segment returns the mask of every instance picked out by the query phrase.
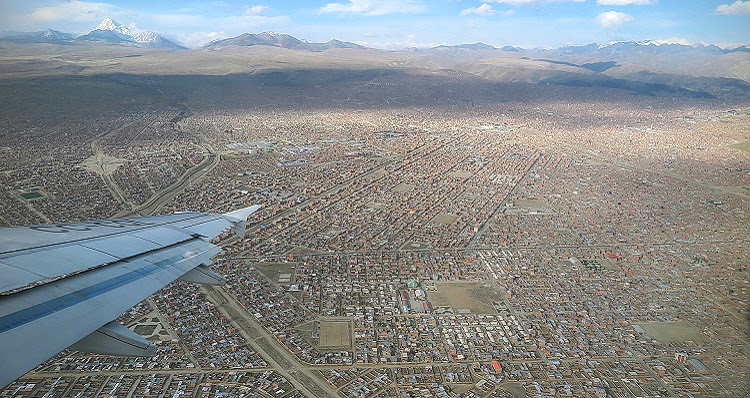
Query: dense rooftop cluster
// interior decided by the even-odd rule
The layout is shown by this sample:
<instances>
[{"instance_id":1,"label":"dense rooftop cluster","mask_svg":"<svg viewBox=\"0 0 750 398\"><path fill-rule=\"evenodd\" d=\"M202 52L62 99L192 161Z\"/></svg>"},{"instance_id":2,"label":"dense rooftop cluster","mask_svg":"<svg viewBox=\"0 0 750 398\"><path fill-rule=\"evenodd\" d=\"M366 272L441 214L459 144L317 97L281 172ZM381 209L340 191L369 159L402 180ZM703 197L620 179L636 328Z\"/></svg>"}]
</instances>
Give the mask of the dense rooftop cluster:
<instances>
[{"instance_id":1,"label":"dense rooftop cluster","mask_svg":"<svg viewBox=\"0 0 750 398\"><path fill-rule=\"evenodd\" d=\"M51 118L37 128L60 140L46 140L19 121L29 141L22 145L6 139L0 149L0 224L11 225L190 210L222 212L257 203L263 208L251 217L246 238L221 237L225 252L215 259L215 268L230 281L221 289L177 283L162 290L120 318L160 346L155 358L120 358L64 352L0 392L0 397L70 396L277 397L327 396L366 397L530 397L747 396L749 308L748 263L750 160L746 132L750 122L749 112L696 103L674 104L660 97L641 104L612 100L568 101L554 89L548 101L525 102L526 92L496 109L453 105L440 109L413 107L369 109L249 110L223 106L137 110L91 119L92 127L75 120L62 133Z\"/></svg>"}]
</instances>

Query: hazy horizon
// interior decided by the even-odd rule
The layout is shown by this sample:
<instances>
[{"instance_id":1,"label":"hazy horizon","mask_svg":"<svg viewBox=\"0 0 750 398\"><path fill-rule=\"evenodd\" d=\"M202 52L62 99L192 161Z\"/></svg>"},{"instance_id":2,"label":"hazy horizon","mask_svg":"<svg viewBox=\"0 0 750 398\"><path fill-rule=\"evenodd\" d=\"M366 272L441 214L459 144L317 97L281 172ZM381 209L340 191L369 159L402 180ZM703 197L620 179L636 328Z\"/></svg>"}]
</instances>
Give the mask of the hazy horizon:
<instances>
[{"instance_id":1,"label":"hazy horizon","mask_svg":"<svg viewBox=\"0 0 750 398\"><path fill-rule=\"evenodd\" d=\"M135 31L153 31L189 48L197 48L212 41L248 33L271 31L288 34L312 42L324 42L335 38L374 48L392 50L481 42L498 47L508 45L529 48L554 48L562 46L621 41L652 41L658 43L713 44L726 48L750 43L750 1L679 2L666 0L511 0L440 2L400 1L372 1L310 2L284 1L275 3L226 1L176 3L172 2L116 1L102 2L37 0L26 2L0 0L0 23L6 31L39 31L49 28L69 33L84 34L95 28L102 19L111 18Z\"/></svg>"}]
</instances>

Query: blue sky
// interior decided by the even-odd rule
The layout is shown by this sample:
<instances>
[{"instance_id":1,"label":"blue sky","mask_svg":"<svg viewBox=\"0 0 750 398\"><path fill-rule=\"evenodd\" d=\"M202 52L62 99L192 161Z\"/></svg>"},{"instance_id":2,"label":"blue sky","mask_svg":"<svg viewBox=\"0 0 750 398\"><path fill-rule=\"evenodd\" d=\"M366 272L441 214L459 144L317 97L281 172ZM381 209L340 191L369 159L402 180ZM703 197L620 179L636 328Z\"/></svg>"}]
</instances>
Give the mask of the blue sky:
<instances>
[{"instance_id":1,"label":"blue sky","mask_svg":"<svg viewBox=\"0 0 750 398\"><path fill-rule=\"evenodd\" d=\"M330 0L323 1L279 0L235 1L148 0L108 1L0 0L0 30L27 31L43 30L48 27L68 32L84 33L94 28L102 18L109 17L133 29L152 30L193 48L215 39L239 35L244 32L277 31L312 41L325 41L336 38L379 48L392 49L479 42L500 46L509 44L526 47L556 47L561 45L622 40L649 40L686 43L713 43L725 46L750 43L750 1L730 0L432 0Z\"/></svg>"}]
</instances>

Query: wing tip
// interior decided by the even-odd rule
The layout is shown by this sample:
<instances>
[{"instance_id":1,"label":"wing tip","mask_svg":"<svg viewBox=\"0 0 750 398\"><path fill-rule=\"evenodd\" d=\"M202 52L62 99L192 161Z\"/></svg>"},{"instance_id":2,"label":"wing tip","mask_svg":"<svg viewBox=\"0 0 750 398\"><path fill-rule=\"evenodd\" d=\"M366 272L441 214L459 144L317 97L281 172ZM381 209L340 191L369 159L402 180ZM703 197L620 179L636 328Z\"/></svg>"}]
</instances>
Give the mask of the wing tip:
<instances>
[{"instance_id":1,"label":"wing tip","mask_svg":"<svg viewBox=\"0 0 750 398\"><path fill-rule=\"evenodd\" d=\"M236 210L223 214L223 216L228 218L235 223L234 226L234 232L240 237L244 237L246 228L247 217L259 209L260 209L260 205L253 205L248 207L247 207Z\"/></svg>"}]
</instances>

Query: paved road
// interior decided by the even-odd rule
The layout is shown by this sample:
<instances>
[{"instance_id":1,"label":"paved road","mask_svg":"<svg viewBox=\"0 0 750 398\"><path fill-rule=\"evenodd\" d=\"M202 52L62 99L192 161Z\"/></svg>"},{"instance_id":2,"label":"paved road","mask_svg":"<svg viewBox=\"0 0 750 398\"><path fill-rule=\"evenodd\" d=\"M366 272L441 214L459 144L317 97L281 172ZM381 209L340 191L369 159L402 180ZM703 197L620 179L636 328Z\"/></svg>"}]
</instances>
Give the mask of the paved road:
<instances>
[{"instance_id":1,"label":"paved road","mask_svg":"<svg viewBox=\"0 0 750 398\"><path fill-rule=\"evenodd\" d=\"M206 157L198 164L185 171L174 183L156 193L143 204L136 205L115 181L109 173L102 173L101 178L113 196L123 209L113 217L118 218L136 216L144 216L156 214L162 207L185 189L189 185L206 175L218 165L221 159L221 155L212 150L211 146L203 144L207 153ZM133 122L122 125L117 129L105 132L96 136L90 145L93 156L103 154L100 141L107 136L137 123ZM179 124L174 123L174 128L180 130Z\"/></svg>"},{"instance_id":2,"label":"paved road","mask_svg":"<svg viewBox=\"0 0 750 398\"><path fill-rule=\"evenodd\" d=\"M112 194L115 199L124 209L132 207L133 205L132 201L129 200L128 197L118 184L114 181L112 174L104 172L104 170L102 170L101 178L105 183L107 187ZM103 154L103 152L99 144L99 138L91 142L91 148L93 156L99 156Z\"/></svg>"},{"instance_id":3,"label":"paved road","mask_svg":"<svg viewBox=\"0 0 750 398\"><path fill-rule=\"evenodd\" d=\"M337 185L332 187L320 194L310 198L302 204L286 210L280 214L265 221L266 224L270 224L275 220L289 213L296 211L304 205L320 197L336 191L352 181L372 174L383 169L399 159L393 159L380 165L361 174L344 181ZM385 178L385 174L364 185L355 191L351 191L317 210L316 213L319 213L334 206L345 199L365 190ZM266 239L270 241L276 238L286 230L302 223L314 214L310 214L300 219L295 223L287 226L277 231ZM441 149L445 145L443 145L433 148L428 152L419 157L413 159L408 163L403 164L394 170L394 172L407 167L421 159ZM256 224L252 229L248 229L248 233L252 233L261 226ZM411 150L413 152L423 149L423 144ZM372 238L377 240L377 237Z\"/></svg>"},{"instance_id":4,"label":"paved road","mask_svg":"<svg viewBox=\"0 0 750 398\"><path fill-rule=\"evenodd\" d=\"M635 163L622 160L608 155L590 151L586 151L586 155L603 163L627 169L636 170L643 172L665 176L678 180L687 182L701 187L744 198L750 198L750 195L740 190L734 189L730 187L716 185L702 181L681 173L662 168L653 168L640 166ZM566 141L557 141L556 146L568 149L567 153L577 153L581 151L582 146ZM535 129L527 128L526 130L533 134L539 134Z\"/></svg>"},{"instance_id":5,"label":"paved road","mask_svg":"<svg viewBox=\"0 0 750 398\"><path fill-rule=\"evenodd\" d=\"M44 214L35 208L30 201L19 197L19 201L30 211L46 223L52 223L52 221ZM12 225L13 221L14 220L8 220Z\"/></svg>"},{"instance_id":6,"label":"paved road","mask_svg":"<svg viewBox=\"0 0 750 398\"><path fill-rule=\"evenodd\" d=\"M468 246L472 246L479 237L483 235L492 222L506 207L508 201L511 197L518 189L523 182L527 179L531 171L538 162L542 155L540 152L531 164L504 198L500 205L495 209L489 218L487 218L479 229L477 233L474 234L467 245Z\"/></svg>"},{"instance_id":7,"label":"paved road","mask_svg":"<svg viewBox=\"0 0 750 398\"><path fill-rule=\"evenodd\" d=\"M750 243L750 238L745 239L723 240L689 241L679 241L655 243L620 243L585 245L540 245L518 246L488 246L466 247L440 248L412 249L384 250L358 250L327 252L306 253L305 256L320 257L347 255L362 255L417 252L425 253L440 252L462 252L485 251L501 250L512 251L531 251L561 249L589 249L634 248L645 248L668 247L691 246L726 244ZM257 257L244 255L241 254L234 257L236 259L257 260ZM261 257L265 259L276 258L285 258L289 256L280 254L278 255L265 255Z\"/></svg>"},{"instance_id":8,"label":"paved road","mask_svg":"<svg viewBox=\"0 0 750 398\"><path fill-rule=\"evenodd\" d=\"M117 202L121 205L123 209L128 209L133 207L134 205L125 193L114 180L111 174L106 172L102 167L102 171L100 175L105 184ZM93 141L90 144L92 155L93 156L105 155L101 148L100 141L107 136L118 132L133 125L137 125L141 120L137 120L121 125L119 128L101 133L95 136ZM150 119L149 124L153 123L158 117L154 117ZM144 127L139 134L143 133Z\"/></svg>"},{"instance_id":9,"label":"paved road","mask_svg":"<svg viewBox=\"0 0 750 398\"><path fill-rule=\"evenodd\" d=\"M414 368L428 366L438 367L453 366L456 362L404 363L341 365L312 365L302 362L288 350L270 333L230 294L220 287L201 288L206 293L207 299L215 304L221 313L231 319L247 342L270 365L266 367L224 370L183 369L87 372L41 372L28 374L23 378L46 376L60 376L111 375L131 374L135 375L162 374L166 375L246 371L257 371L273 369L289 380L295 388L310 397L328 397L339 396L337 389L321 378L317 371L330 368L345 369L354 367L362 369L408 367ZM139 206L132 206L123 192L112 179L103 177L116 199L126 207L118 216L154 214L192 183L204 177L220 163L222 156L206 146L208 154L199 164L189 169L175 182ZM632 243L621 243L594 245L554 245L494 247L465 247L445 249L413 249L377 251L382 252L426 252L494 250L536 250L588 248L639 247L675 246L730 243L738 243L737 239L724 241L682 242L667 242L654 244ZM487 229L494 217L504 209L509 199L528 176L541 157L538 153L536 158L471 240L469 246ZM345 186L351 181L383 169L394 160L391 160L327 190L319 196L311 197L305 204ZM659 380L643 362L646 357L635 356L596 358L601 362L626 359L641 362L655 379ZM374 251L348 251L331 253L309 254L313 256L345 255L374 253ZM512 363L551 363L546 357L532 360L527 359L507 360ZM105 135L101 135L91 143L94 154L100 151L98 141ZM274 218L282 217L300 208L295 207L278 214ZM622 162L615 163L624 167L635 168ZM572 362L578 359L562 359L561 362ZM247 229L251 234L259 225ZM728 312L740 321L739 314ZM669 389L660 381L661 388ZM691 181L697 184L706 185L698 181ZM681 175L671 177L685 179ZM235 238L222 243L234 242ZM335 201L325 207L334 206ZM520 318L523 314L514 314ZM742 241L748 243L749 238ZM719 301L715 303L723 307Z\"/></svg>"},{"instance_id":10,"label":"paved road","mask_svg":"<svg viewBox=\"0 0 750 398\"><path fill-rule=\"evenodd\" d=\"M336 389L318 376L307 365L302 363L259 324L251 314L221 287L207 287L202 289L207 295L208 299L216 305L222 313L239 326L240 332L247 341L266 362L285 377L298 389L308 396L315 397L333 397L338 396Z\"/></svg>"},{"instance_id":11,"label":"paved road","mask_svg":"<svg viewBox=\"0 0 750 398\"><path fill-rule=\"evenodd\" d=\"M126 210L117 214L116 217L143 216L151 215L156 213L167 203L179 194L187 187L194 182L202 178L206 175L218 165L221 159L221 155L213 152L207 146L208 155L198 164L189 169L176 181L164 189L154 194L151 198L141 205L135 206L130 210Z\"/></svg>"},{"instance_id":12,"label":"paved road","mask_svg":"<svg viewBox=\"0 0 750 398\"><path fill-rule=\"evenodd\" d=\"M206 144L206 139L199 134L195 134L182 130L179 124L174 120L173 127L180 132L194 136L201 142L203 147L207 154L205 158L198 164L188 169L174 182L165 188L156 193L143 204L137 205L131 202L116 183L112 181L111 176L103 176L105 182L115 198L123 205L123 210L116 214L114 218L119 218L135 216L146 216L156 214L166 204L179 194L192 183L204 177L220 163L221 159L221 155L212 149L210 145ZM103 137L112 132L99 135L92 143L92 151L98 148L98 141ZM186 108L181 113L180 119L188 117L189 113Z\"/></svg>"}]
</instances>

